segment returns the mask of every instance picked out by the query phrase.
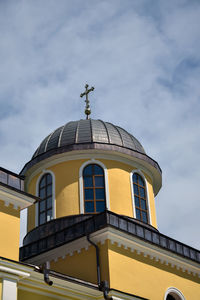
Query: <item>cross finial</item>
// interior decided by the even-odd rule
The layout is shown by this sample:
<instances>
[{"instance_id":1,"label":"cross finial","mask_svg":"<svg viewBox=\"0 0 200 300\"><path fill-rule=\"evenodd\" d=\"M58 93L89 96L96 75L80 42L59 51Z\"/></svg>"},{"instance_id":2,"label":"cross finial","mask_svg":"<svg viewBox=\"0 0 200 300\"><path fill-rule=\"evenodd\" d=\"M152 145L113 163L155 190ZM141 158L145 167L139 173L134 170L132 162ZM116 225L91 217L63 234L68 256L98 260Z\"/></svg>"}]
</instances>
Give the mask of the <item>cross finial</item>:
<instances>
[{"instance_id":1,"label":"cross finial","mask_svg":"<svg viewBox=\"0 0 200 300\"><path fill-rule=\"evenodd\" d=\"M88 89L89 85L87 83L85 86L85 92L80 94L80 97L83 97L85 94L86 98L86 101L85 99L86 105L85 109L86 119L89 119L89 115L91 114L90 103L88 98L88 94L95 89L93 88L95 87L90 87L92 88Z\"/></svg>"}]
</instances>

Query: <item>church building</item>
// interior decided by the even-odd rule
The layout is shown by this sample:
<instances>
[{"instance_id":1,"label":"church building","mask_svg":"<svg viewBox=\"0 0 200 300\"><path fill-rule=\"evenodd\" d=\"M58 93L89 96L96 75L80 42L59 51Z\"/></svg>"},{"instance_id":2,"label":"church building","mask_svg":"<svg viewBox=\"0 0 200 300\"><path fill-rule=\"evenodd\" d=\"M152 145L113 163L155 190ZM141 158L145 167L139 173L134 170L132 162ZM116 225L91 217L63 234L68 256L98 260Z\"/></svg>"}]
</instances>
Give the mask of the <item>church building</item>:
<instances>
[{"instance_id":1,"label":"church building","mask_svg":"<svg viewBox=\"0 0 200 300\"><path fill-rule=\"evenodd\" d=\"M162 172L158 163L146 153L142 145L133 135L117 125L101 120L89 118L91 112L88 97L89 92L95 90L85 85L86 90L80 97L86 96L85 119L69 122L53 131L41 142L30 160L18 175L0 167L0 300L9 300L99 299L128 300L200 300L200 251L167 236L158 231L156 218L155 197L162 187ZM19 250L20 210L27 207L27 233L23 241L23 245Z\"/></svg>"}]
</instances>

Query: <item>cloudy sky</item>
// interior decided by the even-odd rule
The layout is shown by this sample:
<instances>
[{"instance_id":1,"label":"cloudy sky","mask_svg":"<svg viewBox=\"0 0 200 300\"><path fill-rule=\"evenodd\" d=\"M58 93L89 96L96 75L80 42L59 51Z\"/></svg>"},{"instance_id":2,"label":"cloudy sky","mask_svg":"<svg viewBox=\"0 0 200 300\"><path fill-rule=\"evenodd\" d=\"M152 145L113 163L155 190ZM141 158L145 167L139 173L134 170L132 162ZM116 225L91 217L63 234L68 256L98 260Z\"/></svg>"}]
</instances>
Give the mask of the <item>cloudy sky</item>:
<instances>
[{"instance_id":1,"label":"cloudy sky","mask_svg":"<svg viewBox=\"0 0 200 300\"><path fill-rule=\"evenodd\" d=\"M163 172L163 186L156 199L158 223L161 232L196 248L200 248L199 230L200 226L200 197L199 193L200 179L200 83L200 1L187 0L79 0L34 0L0 1L0 166L4 167L18 173L26 162L30 160L33 153L43 138L56 128L70 121L84 118L84 102L79 96L86 82L96 87L91 98L92 117L109 121L126 129L139 139L148 154L160 164Z\"/></svg>"}]
</instances>

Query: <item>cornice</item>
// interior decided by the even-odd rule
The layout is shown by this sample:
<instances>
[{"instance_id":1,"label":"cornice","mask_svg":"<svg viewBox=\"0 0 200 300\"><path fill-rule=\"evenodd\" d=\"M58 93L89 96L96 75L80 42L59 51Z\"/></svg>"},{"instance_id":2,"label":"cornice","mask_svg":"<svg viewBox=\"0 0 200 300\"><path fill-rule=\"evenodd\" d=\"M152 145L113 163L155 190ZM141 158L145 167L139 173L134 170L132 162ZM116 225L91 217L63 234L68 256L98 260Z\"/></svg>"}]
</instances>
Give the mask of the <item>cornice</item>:
<instances>
[{"instance_id":1,"label":"cornice","mask_svg":"<svg viewBox=\"0 0 200 300\"><path fill-rule=\"evenodd\" d=\"M108 227L91 234L90 237L95 243L100 243L102 246L107 241L109 241L111 245L117 246L118 248L122 248L128 252L126 253L132 253L140 257L144 257L150 260L169 267L172 269L177 269L184 273L186 272L192 276L198 276L200 279L200 265L197 263L186 258L177 255L167 250L163 249L136 237L108 226ZM69 243L51 250L39 255L26 260L28 262L41 264L47 260L56 262L59 259L65 259L67 255L73 256L75 254L79 254L83 250L88 250L90 246L85 236L81 238Z\"/></svg>"},{"instance_id":2,"label":"cornice","mask_svg":"<svg viewBox=\"0 0 200 300\"><path fill-rule=\"evenodd\" d=\"M9 204L12 204L14 209L22 209L32 205L35 201L36 200L27 194L23 194L14 190L10 189L11 188L1 185L0 186L0 200L4 201L5 205L5 206L9 206Z\"/></svg>"},{"instance_id":3,"label":"cornice","mask_svg":"<svg viewBox=\"0 0 200 300\"><path fill-rule=\"evenodd\" d=\"M67 152L51 156L39 162L35 165L30 168L26 173L26 177L25 181L26 187L28 186L33 177L41 173L43 169L47 169L57 164L68 161L84 159L102 159L116 161L124 163L134 168L139 169L143 172L148 175L153 183L154 190L155 196L161 188L162 182L162 178L160 172L152 166L146 162L136 157L132 157L127 155L123 153L110 151L106 150L91 149L85 150L78 151L78 150L72 152Z\"/></svg>"}]
</instances>

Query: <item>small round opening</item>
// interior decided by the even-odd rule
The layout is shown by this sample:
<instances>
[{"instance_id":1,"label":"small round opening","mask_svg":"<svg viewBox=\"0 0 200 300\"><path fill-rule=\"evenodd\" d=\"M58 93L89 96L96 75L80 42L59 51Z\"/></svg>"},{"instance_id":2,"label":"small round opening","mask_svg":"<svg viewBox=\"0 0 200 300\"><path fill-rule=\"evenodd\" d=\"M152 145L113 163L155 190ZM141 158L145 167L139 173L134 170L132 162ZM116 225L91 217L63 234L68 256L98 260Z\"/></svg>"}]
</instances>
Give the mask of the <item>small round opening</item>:
<instances>
[{"instance_id":1,"label":"small round opening","mask_svg":"<svg viewBox=\"0 0 200 300\"><path fill-rule=\"evenodd\" d=\"M177 299L172 296L172 295L168 295L166 299L167 300L175 300Z\"/></svg>"}]
</instances>

